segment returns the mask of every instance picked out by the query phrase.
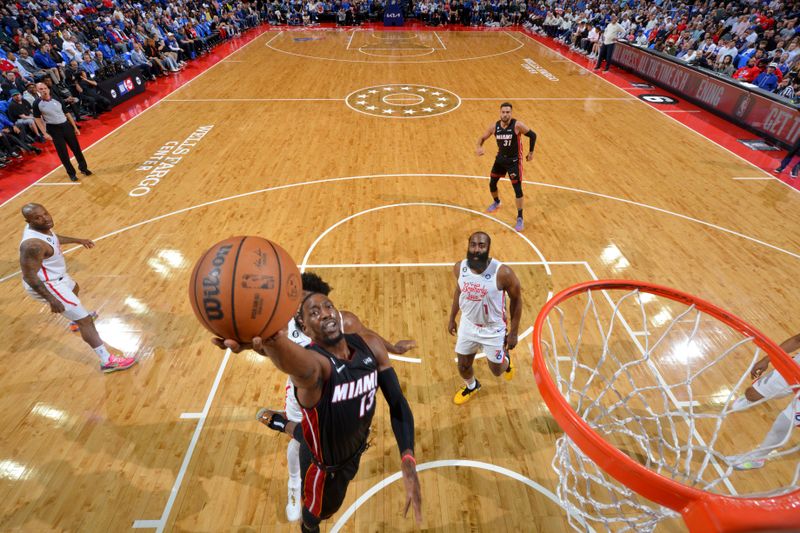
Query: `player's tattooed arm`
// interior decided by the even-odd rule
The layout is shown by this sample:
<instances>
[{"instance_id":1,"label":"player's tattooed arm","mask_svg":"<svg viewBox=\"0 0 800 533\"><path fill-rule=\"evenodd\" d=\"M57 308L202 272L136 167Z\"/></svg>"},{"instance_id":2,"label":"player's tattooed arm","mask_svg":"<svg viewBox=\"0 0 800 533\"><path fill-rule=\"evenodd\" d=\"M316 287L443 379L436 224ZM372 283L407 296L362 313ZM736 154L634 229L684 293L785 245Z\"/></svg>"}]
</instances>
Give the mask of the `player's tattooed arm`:
<instances>
[{"instance_id":1,"label":"player's tattooed arm","mask_svg":"<svg viewBox=\"0 0 800 533\"><path fill-rule=\"evenodd\" d=\"M43 282L39 279L37 274L46 256L48 246L42 241L38 239L28 239L23 242L20 247L20 263L23 279L32 289L49 303L52 312L64 312L64 306L46 287Z\"/></svg>"}]
</instances>

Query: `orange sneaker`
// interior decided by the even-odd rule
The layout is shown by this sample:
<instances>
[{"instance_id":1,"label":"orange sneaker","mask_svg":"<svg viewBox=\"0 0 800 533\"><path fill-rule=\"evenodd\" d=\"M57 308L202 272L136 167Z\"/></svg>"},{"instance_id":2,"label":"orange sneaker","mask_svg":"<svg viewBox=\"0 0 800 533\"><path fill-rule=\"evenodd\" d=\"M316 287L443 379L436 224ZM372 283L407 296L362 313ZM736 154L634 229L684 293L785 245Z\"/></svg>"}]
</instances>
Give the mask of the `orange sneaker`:
<instances>
[{"instance_id":1,"label":"orange sneaker","mask_svg":"<svg viewBox=\"0 0 800 533\"><path fill-rule=\"evenodd\" d=\"M101 364L100 368L103 373L109 373L122 370L125 370L133 366L138 361L133 357L124 357L112 354L111 355L108 363L104 365Z\"/></svg>"}]
</instances>

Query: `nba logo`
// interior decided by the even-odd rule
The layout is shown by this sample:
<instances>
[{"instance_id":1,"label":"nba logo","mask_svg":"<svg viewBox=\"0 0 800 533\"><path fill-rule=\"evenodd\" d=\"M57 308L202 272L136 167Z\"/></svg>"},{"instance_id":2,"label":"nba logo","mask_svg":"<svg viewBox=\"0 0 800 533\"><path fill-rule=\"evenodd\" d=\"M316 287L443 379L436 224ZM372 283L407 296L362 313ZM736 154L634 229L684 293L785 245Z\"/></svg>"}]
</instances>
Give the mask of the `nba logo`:
<instances>
[{"instance_id":1,"label":"nba logo","mask_svg":"<svg viewBox=\"0 0 800 533\"><path fill-rule=\"evenodd\" d=\"M125 86L128 91L133 90L134 86L133 82L131 78L127 78L124 82Z\"/></svg>"}]
</instances>

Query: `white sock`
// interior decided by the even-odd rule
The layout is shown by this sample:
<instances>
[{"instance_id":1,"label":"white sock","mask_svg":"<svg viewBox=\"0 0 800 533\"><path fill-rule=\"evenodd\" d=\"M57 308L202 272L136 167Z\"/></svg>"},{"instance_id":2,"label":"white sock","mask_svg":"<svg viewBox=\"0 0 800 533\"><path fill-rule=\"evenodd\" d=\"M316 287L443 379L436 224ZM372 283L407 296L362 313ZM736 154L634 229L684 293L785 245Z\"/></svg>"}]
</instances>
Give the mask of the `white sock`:
<instances>
[{"instance_id":1,"label":"white sock","mask_svg":"<svg viewBox=\"0 0 800 533\"><path fill-rule=\"evenodd\" d=\"M95 353L99 356L103 365L108 364L110 358L110 354L104 344L102 344L94 349Z\"/></svg>"},{"instance_id":2,"label":"white sock","mask_svg":"<svg viewBox=\"0 0 800 533\"><path fill-rule=\"evenodd\" d=\"M300 444L296 439L291 439L287 447L287 462L289 474L289 485L293 487L300 487L301 483L301 471L299 461L299 454Z\"/></svg>"},{"instance_id":3,"label":"white sock","mask_svg":"<svg viewBox=\"0 0 800 533\"><path fill-rule=\"evenodd\" d=\"M469 380L464 380L466 385L469 390L473 390L476 386L476 381L474 376Z\"/></svg>"}]
</instances>

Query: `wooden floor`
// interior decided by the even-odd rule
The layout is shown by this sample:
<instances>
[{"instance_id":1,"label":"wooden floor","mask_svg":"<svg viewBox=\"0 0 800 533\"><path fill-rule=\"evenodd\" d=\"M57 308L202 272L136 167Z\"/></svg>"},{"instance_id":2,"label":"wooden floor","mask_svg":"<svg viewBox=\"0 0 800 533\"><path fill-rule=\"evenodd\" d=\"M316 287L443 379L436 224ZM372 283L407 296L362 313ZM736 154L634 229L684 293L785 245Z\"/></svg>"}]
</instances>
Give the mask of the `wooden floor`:
<instances>
[{"instance_id":1,"label":"wooden floor","mask_svg":"<svg viewBox=\"0 0 800 533\"><path fill-rule=\"evenodd\" d=\"M484 387L476 400L457 408L450 399L460 385L447 324L453 282L448 265L464 257L468 233L480 229L492 234L492 255L513 265L525 289L522 329L526 333L549 293L591 278L621 277L648 280L696 293L739 315L778 341L798 331L796 275L800 253L800 195L777 181L732 180L762 174L744 161L520 33L321 31L268 32L85 152L95 175L72 187L58 171L0 209L0 228L6 236L0 255L0 308L5 344L0 361L0 525L3 531L126 531L133 527L179 531L291 531L284 514L286 491L285 440L253 421L258 406L280 406L285 378L253 353L225 358L193 316L186 294L191 265L211 243L236 234L257 234L280 242L300 264L323 275L334 286L333 300L389 339L414 338L420 346L395 365L416 419L418 461L434 465L421 473L426 531L558 531L568 529L565 510L551 499L557 487L551 461L559 430L542 401L531 373L530 333L516 351L519 368L513 383L494 380L482 360L476 366ZM67 331L65 321L25 297L18 274L17 242L24 224L18 208L31 201L43 203L53 215L58 233L95 239L97 248L68 253L69 271L81 285L84 304L100 311L98 326L107 342L142 358L132 371L104 376L78 336ZM398 470L398 458L384 403L374 421L373 440L341 510L323 530L412 532L413 521L402 518L403 492L399 482L361 497ZM513 191L506 180L499 184L503 207L492 217L485 215L494 140L482 159L474 155L475 142L507 99L514 104L514 114L538 133L535 159L525 165L526 230L514 233ZM427 113L402 94L446 90L446 104ZM166 146L173 166L156 182L150 160ZM743 413L735 425L751 444L763 435ZM359 95L389 94L368 112ZM792 470L794 462L785 460L773 468ZM767 407L752 417L771 417Z\"/></svg>"}]
</instances>

